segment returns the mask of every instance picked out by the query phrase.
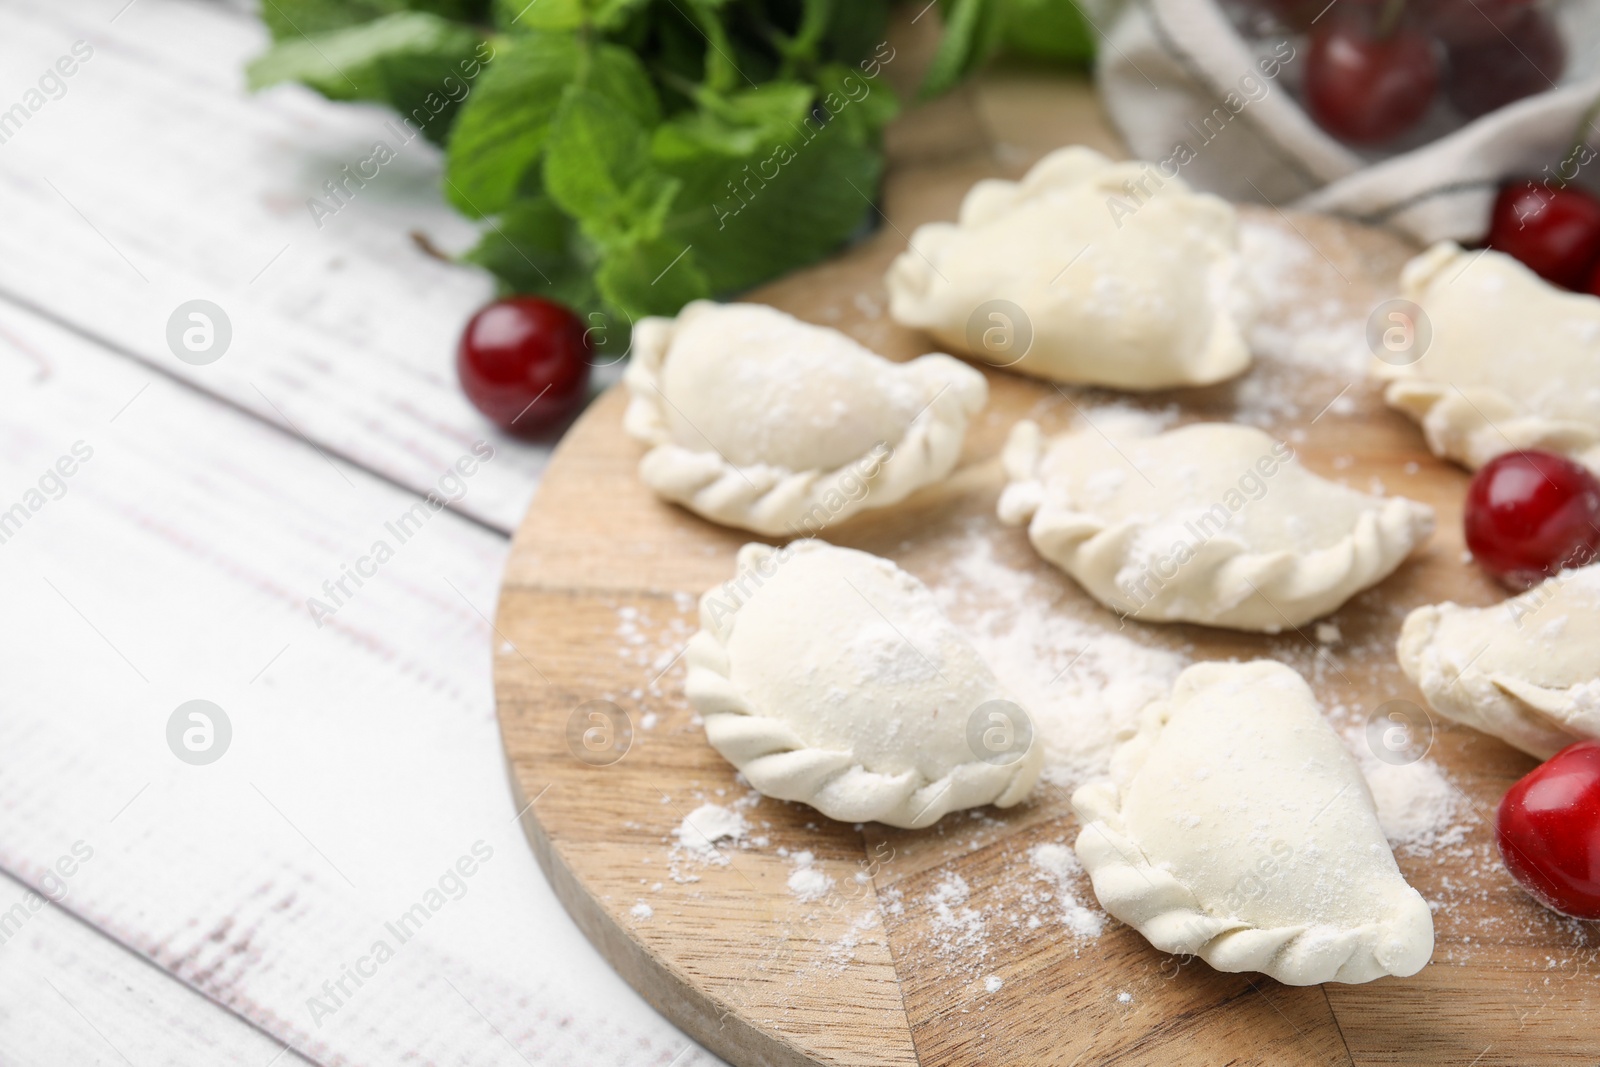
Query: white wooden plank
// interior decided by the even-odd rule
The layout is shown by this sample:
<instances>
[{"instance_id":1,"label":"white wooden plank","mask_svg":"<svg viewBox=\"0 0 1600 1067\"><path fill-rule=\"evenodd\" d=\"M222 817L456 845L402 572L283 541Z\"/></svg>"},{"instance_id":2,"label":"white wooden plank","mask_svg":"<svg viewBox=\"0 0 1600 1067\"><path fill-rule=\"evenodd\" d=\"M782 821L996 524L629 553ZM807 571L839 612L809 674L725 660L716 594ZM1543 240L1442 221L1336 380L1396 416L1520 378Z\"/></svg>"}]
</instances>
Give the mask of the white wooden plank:
<instances>
[{"instance_id":1,"label":"white wooden plank","mask_svg":"<svg viewBox=\"0 0 1600 1067\"><path fill-rule=\"evenodd\" d=\"M279 1042L196 993L11 878L0 873L0 917L21 905L26 918L9 921L0 939L0 1063L19 1065L125 1063L146 1067L307 1067L310 1063Z\"/></svg>"},{"instance_id":2,"label":"white wooden plank","mask_svg":"<svg viewBox=\"0 0 1600 1067\"><path fill-rule=\"evenodd\" d=\"M68 877L65 907L319 1063L688 1065L713 1061L652 1012L604 964L555 902L517 828L489 693L489 625L505 540L444 511L402 543L387 529L417 498L23 312L0 304L0 518L19 502L28 514L0 542L0 640L7 682L0 704L0 867L36 887L80 839L94 850ZM214 700L232 720L232 747L210 766L188 766L167 747L166 724L180 702ZM403 944L385 926L417 903L474 847L493 855ZM396 552L318 628L305 601L385 538ZM385 939L395 953L326 1018L308 1002ZM48 473L76 447L93 452L59 485ZM467 499L484 490L499 453L466 482Z\"/></svg>"},{"instance_id":3,"label":"white wooden plank","mask_svg":"<svg viewBox=\"0 0 1600 1067\"><path fill-rule=\"evenodd\" d=\"M475 228L445 205L439 192L440 154L420 137L402 148L380 107L332 104L292 85L252 96L243 88L243 65L267 44L260 23L232 9L192 0L79 0L14 0L0 8L0 113L17 103L40 105L16 128L0 128L0 292L191 382L395 481L420 490L477 437L495 441L501 455L461 510L505 531L515 527L550 448L510 442L491 430L460 394L453 371L454 344L464 319L492 293L485 273L439 261L421 252L409 234L419 231L444 248L463 249L475 240ZM167 319L180 304L199 297L219 305L232 323L232 344L217 362L196 367L174 357L167 343ZM378 139L399 152L344 210L318 227L306 204L341 167L369 156ZM78 64L56 98L29 94L63 56Z\"/></svg>"}]
</instances>

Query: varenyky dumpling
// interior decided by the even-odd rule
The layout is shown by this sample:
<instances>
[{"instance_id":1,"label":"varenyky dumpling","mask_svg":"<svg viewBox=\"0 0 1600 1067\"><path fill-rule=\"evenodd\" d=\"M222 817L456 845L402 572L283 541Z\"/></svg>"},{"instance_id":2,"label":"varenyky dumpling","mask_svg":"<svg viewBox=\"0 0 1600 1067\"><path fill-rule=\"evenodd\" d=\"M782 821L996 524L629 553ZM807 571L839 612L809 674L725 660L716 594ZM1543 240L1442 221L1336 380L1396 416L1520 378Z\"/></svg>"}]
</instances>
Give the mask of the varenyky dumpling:
<instances>
[{"instance_id":1,"label":"varenyky dumpling","mask_svg":"<svg viewBox=\"0 0 1600 1067\"><path fill-rule=\"evenodd\" d=\"M1147 707L1137 733L1114 753L1110 777L1076 789L1071 802L1083 826L1074 846L1101 905L1164 952L1198 955L1220 971L1259 971L1287 984L1352 983L1418 972L1432 955L1433 930L1429 905L1402 877L1379 822L1373 799L1357 764L1322 715L1308 686L1295 671L1276 662L1198 663L1179 675L1170 698Z\"/></svg>"},{"instance_id":2,"label":"varenyky dumpling","mask_svg":"<svg viewBox=\"0 0 1600 1067\"><path fill-rule=\"evenodd\" d=\"M967 639L941 614L929 589L886 559L813 540L800 540L780 549L752 543L739 550L736 577L705 594L700 605L701 629L687 648L687 700L703 716L707 739L762 794L808 804L840 822L877 821L909 829L930 825L950 811L986 804L1007 808L1029 795L1043 762L1043 746L1024 711L1014 703Z\"/></svg>"},{"instance_id":3,"label":"varenyky dumpling","mask_svg":"<svg viewBox=\"0 0 1600 1067\"><path fill-rule=\"evenodd\" d=\"M1184 621L1270 634L1318 618L1389 575L1433 530L1433 510L1409 499L1372 497L1315 475L1299 465L1290 446L1252 427L1203 422L1156 435L1102 434L1091 428L1046 441L1035 423L1024 421L1016 425L1001 457L1009 483L999 501L999 518L1009 525L1027 524L1029 539L1040 554L1075 578L1099 602L1119 613L1153 621Z\"/></svg>"},{"instance_id":4,"label":"varenyky dumpling","mask_svg":"<svg viewBox=\"0 0 1600 1067\"><path fill-rule=\"evenodd\" d=\"M1178 177L1162 179L1152 167L1136 162L1116 163L1086 147L1069 147L1046 156L1019 182L983 180L968 191L956 224L934 223L919 227L886 276L892 318L928 332L944 344L990 364L1057 381L1143 390L1216 383L1247 369L1251 357L1243 332L1250 302L1241 290L1236 212L1224 199L1194 192Z\"/></svg>"},{"instance_id":5,"label":"varenyky dumpling","mask_svg":"<svg viewBox=\"0 0 1600 1067\"><path fill-rule=\"evenodd\" d=\"M1564 454L1600 471L1600 299L1555 288L1508 254L1492 251L1469 252L1443 241L1409 262L1401 274L1401 296L1422 308L1431 337L1424 348L1421 323L1396 322L1398 350L1393 360L1407 360L1410 344L1423 352L1415 362L1396 365L1380 360L1374 363L1374 375L1389 382L1385 394L1387 403L1420 422L1431 451L1474 470L1504 452L1536 448Z\"/></svg>"},{"instance_id":6,"label":"varenyky dumpling","mask_svg":"<svg viewBox=\"0 0 1600 1067\"><path fill-rule=\"evenodd\" d=\"M640 464L641 478L658 494L716 522L769 535L811 533L868 508L889 506L949 474L959 458L969 419L987 402L987 384L979 372L947 354L930 354L900 365L882 358L837 331L802 322L769 306L695 301L674 319L646 318L635 326L633 356L624 377L632 397L623 422L630 435L652 447Z\"/></svg>"},{"instance_id":7,"label":"varenyky dumpling","mask_svg":"<svg viewBox=\"0 0 1600 1067\"><path fill-rule=\"evenodd\" d=\"M1430 709L1490 734L1542 759L1579 740L1600 737L1600 564L1593 565L1559 574L1521 595L1489 608L1469 608L1450 603L1420 607L1407 616L1398 644L1398 659L1405 673L1420 688Z\"/></svg>"}]
</instances>

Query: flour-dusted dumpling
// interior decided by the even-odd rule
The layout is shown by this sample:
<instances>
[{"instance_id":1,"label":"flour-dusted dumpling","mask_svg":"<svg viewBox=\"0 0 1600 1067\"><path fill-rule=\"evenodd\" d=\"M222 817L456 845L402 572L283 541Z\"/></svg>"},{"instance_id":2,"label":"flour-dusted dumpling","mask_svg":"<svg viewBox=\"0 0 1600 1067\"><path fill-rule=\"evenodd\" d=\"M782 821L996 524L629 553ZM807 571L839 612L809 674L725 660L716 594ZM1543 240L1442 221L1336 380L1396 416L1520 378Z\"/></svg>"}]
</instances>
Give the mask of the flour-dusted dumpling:
<instances>
[{"instance_id":1,"label":"flour-dusted dumpling","mask_svg":"<svg viewBox=\"0 0 1600 1067\"><path fill-rule=\"evenodd\" d=\"M624 378L632 397L623 422L628 433L651 447L639 466L642 479L658 494L716 522L769 535L813 533L862 510L897 503L917 489L946 477L958 461L968 421L987 401L987 385L981 374L950 355L930 354L900 365L883 359L837 331L804 323L769 306L695 301L674 319L646 318L635 327L632 358Z\"/></svg>"},{"instance_id":2,"label":"flour-dusted dumpling","mask_svg":"<svg viewBox=\"0 0 1600 1067\"><path fill-rule=\"evenodd\" d=\"M1147 707L1137 733L1115 752L1109 779L1089 783L1076 790L1071 802L1083 825L1074 847L1102 906L1165 952L1198 955L1220 971L1259 971L1287 984L1354 983L1420 971L1432 955L1433 931L1429 906L1399 871L1359 767L1321 714L1311 690L1295 671L1274 661L1196 664L1179 675L1170 698Z\"/></svg>"},{"instance_id":3,"label":"flour-dusted dumpling","mask_svg":"<svg viewBox=\"0 0 1600 1067\"><path fill-rule=\"evenodd\" d=\"M1418 608L1407 617L1398 644L1398 661L1434 711L1497 737L1541 759L1578 740L1600 737L1600 563L1557 575L1517 597L1494 606L1475 609L1448 603Z\"/></svg>"},{"instance_id":4,"label":"flour-dusted dumpling","mask_svg":"<svg viewBox=\"0 0 1600 1067\"><path fill-rule=\"evenodd\" d=\"M1249 302L1239 287L1239 244L1234 207L1212 195L1195 193L1178 177L1162 180L1155 169L1137 162L1114 163L1091 149L1072 146L1045 157L1019 182L982 180L965 196L957 224L935 223L919 227L886 276L894 319L924 330L955 350L1041 378L1141 390L1216 383L1242 373L1251 361L1243 330Z\"/></svg>"},{"instance_id":5,"label":"flour-dusted dumpling","mask_svg":"<svg viewBox=\"0 0 1600 1067\"><path fill-rule=\"evenodd\" d=\"M1502 453L1533 448L1563 453L1600 471L1600 299L1555 288L1508 254L1491 251L1470 252L1444 241L1406 264L1401 277L1401 296L1421 307L1426 317L1426 333L1419 322L1408 335L1405 323L1396 320L1397 362L1410 358L1412 343L1423 353L1411 363L1374 362L1374 375L1387 381L1386 402L1421 422L1430 450L1474 470Z\"/></svg>"},{"instance_id":6,"label":"flour-dusted dumpling","mask_svg":"<svg viewBox=\"0 0 1600 1067\"><path fill-rule=\"evenodd\" d=\"M1075 578L1092 596L1116 612L1154 621L1184 621L1271 634L1323 616L1390 574L1433 529L1432 509L1407 499L1371 497L1320 477L1302 468L1287 445L1252 427L1202 422L1157 435L1102 434L1091 428L1045 441L1036 424L1019 422L1004 450L1003 463L1010 482L999 500L999 517L1010 525L1028 524L1028 537L1040 554Z\"/></svg>"},{"instance_id":7,"label":"flour-dusted dumpling","mask_svg":"<svg viewBox=\"0 0 1600 1067\"><path fill-rule=\"evenodd\" d=\"M1040 771L1044 751L1025 712L1011 701L987 664L939 610L928 588L886 559L806 539L779 549L752 543L740 549L735 578L706 593L701 602L701 630L688 645L686 696L704 720L708 740L757 790L769 796L806 803L832 818L847 822L874 820L902 827L926 827L950 811L986 804L1008 807L1027 797Z\"/></svg>"}]
</instances>

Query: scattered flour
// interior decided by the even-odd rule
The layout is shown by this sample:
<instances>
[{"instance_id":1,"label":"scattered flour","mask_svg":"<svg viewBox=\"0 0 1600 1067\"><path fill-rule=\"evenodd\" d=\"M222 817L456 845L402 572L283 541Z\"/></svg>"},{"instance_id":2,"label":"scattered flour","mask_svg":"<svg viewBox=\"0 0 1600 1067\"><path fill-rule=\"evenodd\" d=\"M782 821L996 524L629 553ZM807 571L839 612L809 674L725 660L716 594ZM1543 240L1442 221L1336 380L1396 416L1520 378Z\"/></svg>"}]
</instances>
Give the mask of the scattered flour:
<instances>
[{"instance_id":1,"label":"scattered flour","mask_svg":"<svg viewBox=\"0 0 1600 1067\"><path fill-rule=\"evenodd\" d=\"M1468 820L1458 819L1466 805L1463 797L1448 781L1438 766L1426 758L1409 764L1393 765L1369 757L1362 761L1362 769L1375 800L1381 827L1393 848L1413 854L1428 854L1438 848L1460 845L1466 838L1469 828Z\"/></svg>"},{"instance_id":2,"label":"scattered flour","mask_svg":"<svg viewBox=\"0 0 1600 1067\"><path fill-rule=\"evenodd\" d=\"M834 886L834 879L818 868L814 866L814 855L809 851L801 851L790 856L794 869L787 882L790 891L800 902L811 902L825 897Z\"/></svg>"},{"instance_id":3,"label":"scattered flour","mask_svg":"<svg viewBox=\"0 0 1600 1067\"><path fill-rule=\"evenodd\" d=\"M1073 617L1060 595L1031 571L1014 569L996 558L991 530L975 523L964 533L949 573L936 591L941 607L956 621L1018 701L1035 717L1046 751L1045 780L1069 792L1080 782L1106 773L1111 752L1120 738L1132 734L1143 707L1165 695L1187 659L1172 651L1140 643L1130 635L1138 631L1119 632L1095 621Z\"/></svg>"},{"instance_id":4,"label":"scattered flour","mask_svg":"<svg viewBox=\"0 0 1600 1067\"><path fill-rule=\"evenodd\" d=\"M932 910L932 923L935 933L935 952L946 958L957 957L964 963L972 965L987 956L989 948L985 938L985 923L982 913L968 905L971 891L969 885L960 875L952 873L944 878L926 898L925 902Z\"/></svg>"},{"instance_id":5,"label":"scattered flour","mask_svg":"<svg viewBox=\"0 0 1600 1067\"><path fill-rule=\"evenodd\" d=\"M1355 313L1336 296L1315 301L1305 291L1304 275L1323 266L1316 250L1303 238L1276 225L1245 220L1240 224L1241 260L1245 267L1244 282L1255 296L1259 311L1248 338L1252 351L1267 360L1355 380L1363 377L1372 360L1365 338L1365 313ZM1290 309L1287 318L1272 312Z\"/></svg>"},{"instance_id":6,"label":"scattered flour","mask_svg":"<svg viewBox=\"0 0 1600 1067\"><path fill-rule=\"evenodd\" d=\"M1056 899L1060 906L1062 923L1073 936L1081 938L1096 938L1103 932L1105 919L1103 914L1082 905L1072 891L1071 882L1075 875L1081 874L1081 869L1071 849L1065 843L1047 843L1033 847L1029 853L1030 862L1054 888Z\"/></svg>"},{"instance_id":7,"label":"scattered flour","mask_svg":"<svg viewBox=\"0 0 1600 1067\"><path fill-rule=\"evenodd\" d=\"M985 988L986 992L992 994L997 992L1003 987L1004 983L1003 979L996 975L991 975L985 978Z\"/></svg>"},{"instance_id":8,"label":"scattered flour","mask_svg":"<svg viewBox=\"0 0 1600 1067\"><path fill-rule=\"evenodd\" d=\"M857 949L867 942L882 944L882 939L867 936L873 932L881 929L880 913L878 907L869 907L859 912L851 921L850 927L844 935L830 946L829 952L832 963L839 969L855 961Z\"/></svg>"},{"instance_id":9,"label":"scattered flour","mask_svg":"<svg viewBox=\"0 0 1600 1067\"><path fill-rule=\"evenodd\" d=\"M635 920L644 921L653 918L654 912L653 908L647 903L641 900L634 905L630 910L630 914Z\"/></svg>"},{"instance_id":10,"label":"scattered flour","mask_svg":"<svg viewBox=\"0 0 1600 1067\"><path fill-rule=\"evenodd\" d=\"M1170 428L1180 416L1180 410L1175 404L1155 411L1130 405L1124 402L1112 402L1098 405L1085 412L1080 412L1080 419L1102 433L1114 437L1151 436Z\"/></svg>"},{"instance_id":11,"label":"scattered flour","mask_svg":"<svg viewBox=\"0 0 1600 1067\"><path fill-rule=\"evenodd\" d=\"M1355 308L1340 293L1339 278L1306 239L1274 224L1245 219L1239 224L1244 290L1251 294L1258 311L1246 337L1257 359L1253 368L1235 384L1236 421L1262 426L1330 414L1344 416L1356 410L1355 398L1332 387L1325 399L1308 396L1307 383L1357 381L1363 378L1372 358L1365 337L1366 308ZM1319 276L1335 284L1316 286ZM1318 291L1329 294L1318 300L1309 294Z\"/></svg>"},{"instance_id":12,"label":"scattered flour","mask_svg":"<svg viewBox=\"0 0 1600 1067\"><path fill-rule=\"evenodd\" d=\"M646 610L628 603L615 607L616 626L613 645L625 668L618 673L619 679L635 678L638 684L620 691L600 694L603 699L619 703L642 732L654 731L661 722L661 714L655 709L681 692L682 654L689 639L698 627L697 598L684 593L675 593L672 598L676 613L659 620Z\"/></svg>"},{"instance_id":13,"label":"scattered flour","mask_svg":"<svg viewBox=\"0 0 1600 1067\"><path fill-rule=\"evenodd\" d=\"M686 816L675 832L679 848L693 857L704 862L726 865L729 861L716 847L717 842L726 840L737 843L746 837L749 828L742 815L738 811L711 803L705 803Z\"/></svg>"}]
</instances>

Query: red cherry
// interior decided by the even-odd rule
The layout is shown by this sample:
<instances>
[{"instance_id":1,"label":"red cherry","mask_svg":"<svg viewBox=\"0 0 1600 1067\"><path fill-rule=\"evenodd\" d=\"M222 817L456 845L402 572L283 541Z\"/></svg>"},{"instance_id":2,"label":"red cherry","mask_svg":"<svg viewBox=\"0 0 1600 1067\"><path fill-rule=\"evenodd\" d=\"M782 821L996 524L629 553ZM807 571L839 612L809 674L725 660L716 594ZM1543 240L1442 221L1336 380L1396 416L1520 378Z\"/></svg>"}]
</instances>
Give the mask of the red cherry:
<instances>
[{"instance_id":1,"label":"red cherry","mask_svg":"<svg viewBox=\"0 0 1600 1067\"><path fill-rule=\"evenodd\" d=\"M1566 48L1555 22L1541 10L1527 8L1508 28L1476 44L1452 46L1449 51L1449 75L1446 82L1446 94L1452 105L1468 118L1476 118L1525 97L1556 87L1566 67Z\"/></svg>"},{"instance_id":2,"label":"red cherry","mask_svg":"<svg viewBox=\"0 0 1600 1067\"><path fill-rule=\"evenodd\" d=\"M583 407L590 369L587 359L589 348L582 322L566 307L540 298L524 296L498 300L479 310L465 326L458 349L457 368L462 388L475 407L497 425L517 433L534 434Z\"/></svg>"},{"instance_id":3,"label":"red cherry","mask_svg":"<svg viewBox=\"0 0 1600 1067\"><path fill-rule=\"evenodd\" d=\"M1581 566L1593 561L1600 552L1600 479L1585 467L1564 457L1539 450L1503 454L1480 468L1469 485L1464 514L1465 540L1476 561L1505 585L1518 590L1527 589L1564 568Z\"/></svg>"},{"instance_id":4,"label":"red cherry","mask_svg":"<svg viewBox=\"0 0 1600 1067\"><path fill-rule=\"evenodd\" d=\"M1600 262L1597 262L1589 277L1586 285L1583 291L1596 296L1600 296Z\"/></svg>"},{"instance_id":5,"label":"red cherry","mask_svg":"<svg viewBox=\"0 0 1600 1067\"><path fill-rule=\"evenodd\" d=\"M1422 9L1424 22L1437 38L1450 45L1477 45L1497 40L1527 12L1533 0L1427 0Z\"/></svg>"},{"instance_id":6,"label":"red cherry","mask_svg":"<svg viewBox=\"0 0 1600 1067\"><path fill-rule=\"evenodd\" d=\"M1439 64L1432 39L1413 27L1403 26L1383 38L1354 21L1329 21L1313 31L1306 69L1306 90L1310 113L1323 128L1345 141L1360 144L1374 144L1390 140L1415 126L1431 106L1439 81Z\"/></svg>"},{"instance_id":7,"label":"red cherry","mask_svg":"<svg viewBox=\"0 0 1600 1067\"><path fill-rule=\"evenodd\" d=\"M1556 188L1530 181L1503 186L1493 206L1487 244L1492 248L1510 254L1550 282L1571 289L1583 284L1600 254L1600 200L1575 187Z\"/></svg>"},{"instance_id":8,"label":"red cherry","mask_svg":"<svg viewBox=\"0 0 1600 1067\"><path fill-rule=\"evenodd\" d=\"M1509 872L1530 895L1549 908L1580 919L1600 919L1600 742L1585 740L1564 748L1515 784L1502 799L1497 812L1496 835L1502 858Z\"/></svg>"}]
</instances>

